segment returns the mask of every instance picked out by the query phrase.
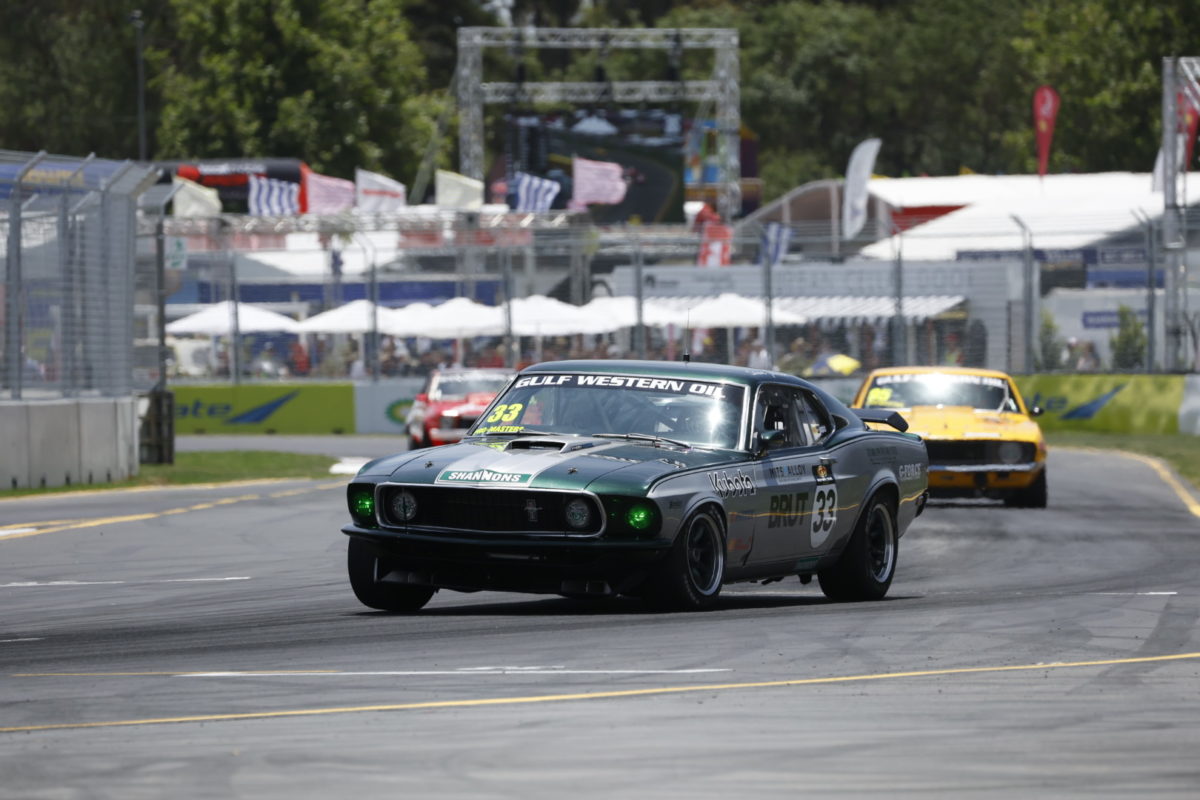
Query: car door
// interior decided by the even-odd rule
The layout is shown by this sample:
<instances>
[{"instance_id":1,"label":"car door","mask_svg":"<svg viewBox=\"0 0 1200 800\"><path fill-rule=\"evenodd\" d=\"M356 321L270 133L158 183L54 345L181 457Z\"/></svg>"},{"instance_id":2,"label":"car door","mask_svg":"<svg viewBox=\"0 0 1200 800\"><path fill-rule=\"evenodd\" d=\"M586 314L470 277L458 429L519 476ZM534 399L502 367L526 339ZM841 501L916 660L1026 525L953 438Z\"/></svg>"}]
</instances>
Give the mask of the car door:
<instances>
[{"instance_id":1,"label":"car door","mask_svg":"<svg viewBox=\"0 0 1200 800\"><path fill-rule=\"evenodd\" d=\"M757 476L761 487L756 518L754 544L749 563L759 564L792 561L810 554L813 528L824 537L826 526L832 527L831 509L836 507L826 488L816 486L817 448L807 400L798 387L776 384L765 384L760 387L756 398L754 414L755 433L760 436L772 431L782 432L782 437L774 442L758 462Z\"/></svg>"}]
</instances>

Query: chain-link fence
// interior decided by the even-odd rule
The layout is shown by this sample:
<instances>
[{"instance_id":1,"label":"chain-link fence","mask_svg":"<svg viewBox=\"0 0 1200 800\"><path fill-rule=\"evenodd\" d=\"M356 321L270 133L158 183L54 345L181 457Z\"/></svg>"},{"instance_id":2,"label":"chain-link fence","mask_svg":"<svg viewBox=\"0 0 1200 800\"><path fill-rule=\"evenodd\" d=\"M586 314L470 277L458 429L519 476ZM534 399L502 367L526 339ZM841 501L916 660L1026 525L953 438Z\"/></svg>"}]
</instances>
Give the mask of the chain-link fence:
<instances>
[{"instance_id":1,"label":"chain-link fence","mask_svg":"<svg viewBox=\"0 0 1200 800\"><path fill-rule=\"evenodd\" d=\"M568 357L690 358L729 363L761 363L764 349L771 363L797 374L845 373L898 364L961 364L1024 373L1039 371L1154 371L1162 368L1166 340L1162 270L1154 219L1057 221L1052 229L1016 219L976 220L975 227L939 234L914 226L893 237L875 222L847 243L829 223L791 223L773 269L768 270L767 226L756 222L701 232L686 226L593 227L575 214L526 215L413 210L403 214L332 219L227 217L203 220L166 219L165 234L172 302L165 307L168 321L231 298L301 320L356 301L376 300L384 310L412 311L462 296L492 307L538 294L551 296L578 308L577 327L548 326L542 335L529 335L528 308L515 302L503 329L486 326L451 337L396 333L363 310L360 325L297 333L241 331L234 349L230 329L203 336L169 336L171 380L251 380L283 377L365 378L420 373L439 363L511 365ZM748 298L758 309L717 324L690 316L704 301L721 296ZM643 311L605 330L593 320L596 297L629 296ZM1200 287L1183 293L1189 309L1200 309ZM1187 328L1179 333L1192 353L1197 338ZM139 305L152 329L153 308Z\"/></svg>"},{"instance_id":2,"label":"chain-link fence","mask_svg":"<svg viewBox=\"0 0 1200 800\"><path fill-rule=\"evenodd\" d=\"M0 256L4 264L3 303L3 366L0 370L0 398L25 401L69 397L119 397L133 394L133 274L136 198L156 177L157 171L131 163L0 151Z\"/></svg>"}]
</instances>

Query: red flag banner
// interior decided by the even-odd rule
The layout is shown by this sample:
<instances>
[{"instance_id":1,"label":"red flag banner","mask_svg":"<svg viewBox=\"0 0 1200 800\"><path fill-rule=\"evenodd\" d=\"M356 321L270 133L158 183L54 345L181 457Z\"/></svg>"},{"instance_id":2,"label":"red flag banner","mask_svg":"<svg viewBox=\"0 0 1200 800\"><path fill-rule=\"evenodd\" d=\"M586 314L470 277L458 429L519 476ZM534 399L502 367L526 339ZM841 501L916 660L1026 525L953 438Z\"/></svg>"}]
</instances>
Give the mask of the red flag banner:
<instances>
[{"instance_id":1,"label":"red flag banner","mask_svg":"<svg viewBox=\"0 0 1200 800\"><path fill-rule=\"evenodd\" d=\"M1186 137L1185 155L1184 160L1179 166L1179 172L1187 172L1192 162L1194 145L1198 134L1198 123L1200 123L1200 112L1189 98L1180 92L1177 96L1177 112L1180 118L1180 133Z\"/></svg>"},{"instance_id":2,"label":"red flag banner","mask_svg":"<svg viewBox=\"0 0 1200 800\"><path fill-rule=\"evenodd\" d=\"M1051 86L1043 85L1035 91L1033 99L1033 111L1038 153L1038 172L1041 177L1046 174L1056 118L1060 105L1060 99L1058 93Z\"/></svg>"}]
</instances>

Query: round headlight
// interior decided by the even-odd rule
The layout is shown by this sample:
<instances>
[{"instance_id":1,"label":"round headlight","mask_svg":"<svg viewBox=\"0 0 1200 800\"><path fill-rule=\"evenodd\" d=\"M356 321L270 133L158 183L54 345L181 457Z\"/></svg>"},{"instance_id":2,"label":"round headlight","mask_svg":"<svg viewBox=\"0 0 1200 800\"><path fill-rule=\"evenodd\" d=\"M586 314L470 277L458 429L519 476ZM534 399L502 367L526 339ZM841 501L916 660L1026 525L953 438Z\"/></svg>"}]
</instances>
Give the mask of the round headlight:
<instances>
[{"instance_id":1,"label":"round headlight","mask_svg":"<svg viewBox=\"0 0 1200 800\"><path fill-rule=\"evenodd\" d=\"M403 490L393 496L391 503L391 509L395 518L400 521L405 522L409 522L416 516L418 508L417 500L414 494L407 490Z\"/></svg>"},{"instance_id":2,"label":"round headlight","mask_svg":"<svg viewBox=\"0 0 1200 800\"><path fill-rule=\"evenodd\" d=\"M1019 443L1015 442L1004 442L999 446L998 453L1000 461L1005 464L1012 464L1016 463L1021 459L1022 449Z\"/></svg>"},{"instance_id":3,"label":"round headlight","mask_svg":"<svg viewBox=\"0 0 1200 800\"><path fill-rule=\"evenodd\" d=\"M573 499L565 506L565 515L568 526L579 531L585 528L590 524L592 512L589 503L581 499Z\"/></svg>"}]
</instances>

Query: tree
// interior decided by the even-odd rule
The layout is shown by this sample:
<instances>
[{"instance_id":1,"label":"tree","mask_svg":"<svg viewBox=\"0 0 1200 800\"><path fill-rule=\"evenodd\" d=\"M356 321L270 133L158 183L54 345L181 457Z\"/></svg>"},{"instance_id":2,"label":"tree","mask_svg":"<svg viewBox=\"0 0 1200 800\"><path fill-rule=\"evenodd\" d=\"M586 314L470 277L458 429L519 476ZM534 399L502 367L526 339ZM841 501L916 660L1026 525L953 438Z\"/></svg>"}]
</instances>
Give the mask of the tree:
<instances>
[{"instance_id":1,"label":"tree","mask_svg":"<svg viewBox=\"0 0 1200 800\"><path fill-rule=\"evenodd\" d=\"M1059 329L1052 314L1047 311L1043 310L1037 351L1035 358L1035 366L1040 371L1056 371L1063 368L1063 342L1059 336Z\"/></svg>"},{"instance_id":2,"label":"tree","mask_svg":"<svg viewBox=\"0 0 1200 800\"><path fill-rule=\"evenodd\" d=\"M138 5L136 0L6 0L0 4L0 134L0 146L7 149L81 155L92 152L103 158L137 158L137 117L135 33L128 15ZM146 13L147 33L156 27L157 16L152 12Z\"/></svg>"},{"instance_id":3,"label":"tree","mask_svg":"<svg viewBox=\"0 0 1200 800\"><path fill-rule=\"evenodd\" d=\"M302 159L318 171L350 178L357 166L402 175L413 173L437 112L428 98L422 55L410 38L403 0L278 0L269 4L224 0L196 3L189 0L172 0L177 43L153 53L154 86L164 99L158 134L158 154L160 158L263 156L288 156Z\"/></svg>"},{"instance_id":4,"label":"tree","mask_svg":"<svg viewBox=\"0 0 1200 800\"><path fill-rule=\"evenodd\" d=\"M1113 368L1119 370L1137 370L1144 368L1147 345L1147 339L1143 325L1137 314L1129 306L1118 305L1118 331L1110 340Z\"/></svg>"}]
</instances>

